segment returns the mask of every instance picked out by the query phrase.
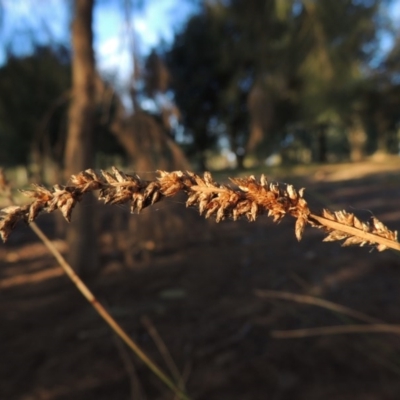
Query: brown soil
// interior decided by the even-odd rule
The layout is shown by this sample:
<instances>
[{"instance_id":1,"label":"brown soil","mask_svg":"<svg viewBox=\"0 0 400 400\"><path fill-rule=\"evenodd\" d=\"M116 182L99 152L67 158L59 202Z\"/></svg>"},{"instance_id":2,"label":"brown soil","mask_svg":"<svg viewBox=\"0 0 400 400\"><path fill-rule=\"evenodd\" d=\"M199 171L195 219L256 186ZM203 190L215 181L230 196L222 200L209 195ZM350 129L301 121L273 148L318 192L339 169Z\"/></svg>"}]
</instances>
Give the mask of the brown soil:
<instances>
[{"instance_id":1,"label":"brown soil","mask_svg":"<svg viewBox=\"0 0 400 400\"><path fill-rule=\"evenodd\" d=\"M322 232L308 228L301 243L296 242L291 218L275 226L266 216L253 223L241 222L206 223L182 206L182 215L190 217L190 234L172 235L174 239L165 243L147 243L134 253L134 264L128 267L107 226L100 236L103 270L89 285L125 329L162 369L169 371L163 355L159 351L142 319L147 316L162 338L182 374L190 397L197 400L328 399L400 399L400 337L388 334L353 334L294 339L273 339L270 331L356 323L360 322L324 309L280 300L267 300L256 296L255 288L312 294L342 304L389 323L400 323L400 254L389 251L379 253L368 248L341 248L338 243L322 243ZM37 400L174 399L173 395L127 350L123 347L63 273L61 269L27 227L20 226L6 245L0 245L0 399ZM321 168L316 174L286 179L307 187L306 197L314 207L327 206L333 209L346 209L368 220L372 212L392 229L400 229L400 170L391 164L386 168L362 168L349 177L349 169ZM38 223L54 238L54 223L51 216L43 216ZM127 215L127 210L107 208L106 222L111 212ZM61 239L56 244L64 252L67 248Z\"/></svg>"}]
</instances>

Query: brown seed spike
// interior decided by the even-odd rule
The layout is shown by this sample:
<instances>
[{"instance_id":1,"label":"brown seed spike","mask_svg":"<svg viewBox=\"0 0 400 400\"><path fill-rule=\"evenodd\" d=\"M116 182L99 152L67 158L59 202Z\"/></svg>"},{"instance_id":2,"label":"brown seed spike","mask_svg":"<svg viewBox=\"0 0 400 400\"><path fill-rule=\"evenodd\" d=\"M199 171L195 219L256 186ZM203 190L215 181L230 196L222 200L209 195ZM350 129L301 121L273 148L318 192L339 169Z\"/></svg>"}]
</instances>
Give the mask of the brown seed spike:
<instances>
[{"instance_id":1,"label":"brown seed spike","mask_svg":"<svg viewBox=\"0 0 400 400\"><path fill-rule=\"evenodd\" d=\"M200 196L199 201L199 211L200 215L203 215L204 212L207 207L208 203L208 200L205 198Z\"/></svg>"},{"instance_id":2,"label":"brown seed spike","mask_svg":"<svg viewBox=\"0 0 400 400\"><path fill-rule=\"evenodd\" d=\"M126 181L126 176L123 172L119 170L115 167L113 165L112 170L117 181L121 183L122 182Z\"/></svg>"},{"instance_id":3,"label":"brown seed spike","mask_svg":"<svg viewBox=\"0 0 400 400\"><path fill-rule=\"evenodd\" d=\"M380 244L376 246L377 250L380 252L384 251L385 250L389 248L387 246L383 244Z\"/></svg>"},{"instance_id":4,"label":"brown seed spike","mask_svg":"<svg viewBox=\"0 0 400 400\"><path fill-rule=\"evenodd\" d=\"M101 172L103 176L109 184L113 185L114 184L118 182L116 178L109 173L109 172L101 170Z\"/></svg>"},{"instance_id":5,"label":"brown seed spike","mask_svg":"<svg viewBox=\"0 0 400 400\"><path fill-rule=\"evenodd\" d=\"M205 215L205 218L209 218L218 208L218 202L214 201L213 201L207 205L207 209L208 209Z\"/></svg>"},{"instance_id":6,"label":"brown seed spike","mask_svg":"<svg viewBox=\"0 0 400 400\"><path fill-rule=\"evenodd\" d=\"M359 245L362 246L366 244L366 242L359 238L354 236L346 238L342 244L343 248L344 247L355 245Z\"/></svg>"},{"instance_id":7,"label":"brown seed spike","mask_svg":"<svg viewBox=\"0 0 400 400\"><path fill-rule=\"evenodd\" d=\"M204 172L204 181L207 186L215 186L215 184L213 180L210 172Z\"/></svg>"},{"instance_id":8,"label":"brown seed spike","mask_svg":"<svg viewBox=\"0 0 400 400\"><path fill-rule=\"evenodd\" d=\"M343 232L334 230L328 236L323 239L324 242L337 241L339 241L347 238L348 236L349 235Z\"/></svg>"},{"instance_id":9,"label":"brown seed spike","mask_svg":"<svg viewBox=\"0 0 400 400\"><path fill-rule=\"evenodd\" d=\"M4 242L6 242L12 231L15 227L20 218L15 215L8 215L8 216L1 220L0 221L0 234L3 241Z\"/></svg>"},{"instance_id":10,"label":"brown seed spike","mask_svg":"<svg viewBox=\"0 0 400 400\"><path fill-rule=\"evenodd\" d=\"M354 222L354 215L343 210L336 213L338 217L338 221L344 224L349 226L353 226Z\"/></svg>"},{"instance_id":11,"label":"brown seed spike","mask_svg":"<svg viewBox=\"0 0 400 400\"><path fill-rule=\"evenodd\" d=\"M353 223L355 228L362 230L363 230L363 225L360 220L356 217L354 215Z\"/></svg>"},{"instance_id":12,"label":"brown seed spike","mask_svg":"<svg viewBox=\"0 0 400 400\"><path fill-rule=\"evenodd\" d=\"M217 212L216 217L216 222L218 223L223 220L225 219L225 211L223 207L220 207Z\"/></svg>"},{"instance_id":13,"label":"brown seed spike","mask_svg":"<svg viewBox=\"0 0 400 400\"><path fill-rule=\"evenodd\" d=\"M200 192L195 192L190 194L186 202L186 207L194 206L198 201L200 194Z\"/></svg>"},{"instance_id":14,"label":"brown seed spike","mask_svg":"<svg viewBox=\"0 0 400 400\"><path fill-rule=\"evenodd\" d=\"M251 221L255 221L257 217L258 210L258 206L256 202L254 201L253 203L252 201L250 213L251 219Z\"/></svg>"},{"instance_id":15,"label":"brown seed spike","mask_svg":"<svg viewBox=\"0 0 400 400\"><path fill-rule=\"evenodd\" d=\"M309 223L313 227L321 228L329 234L325 241L335 241L344 240L343 246L372 244L380 251L390 248L400 251L400 245L397 241L397 231L391 231L377 219L373 218L370 224L362 222L351 213L340 211L333 213L327 210L322 210L322 216L313 214L304 198L304 188L297 191L291 184L269 183L263 174L258 182L253 175L246 178L230 178L233 185L225 185L214 182L210 173L206 172L203 178L192 172L172 171L174 172L158 171L158 178L153 181L142 180L137 174L129 175L113 167L112 173L102 171L98 175L94 170L88 169L72 177L72 185L64 186L56 185L50 190L38 185L34 186L33 190L23 193L32 199L29 205L0 211L0 235L5 241L19 220L32 221L42 212L50 212L59 209L68 221L74 206L86 193L100 189L99 198L106 203L113 204L131 203L132 211L138 211L167 197L183 192L187 195L186 206L196 206L207 218L214 214L217 222L229 217L235 220L242 217L252 221L262 214L268 214L276 223L288 214L296 219L295 233L298 240L302 237L305 226Z\"/></svg>"},{"instance_id":16,"label":"brown seed spike","mask_svg":"<svg viewBox=\"0 0 400 400\"><path fill-rule=\"evenodd\" d=\"M42 202L37 200L31 204L29 210L28 221L29 223L34 221L42 209L43 209L44 205Z\"/></svg>"},{"instance_id":17,"label":"brown seed spike","mask_svg":"<svg viewBox=\"0 0 400 400\"><path fill-rule=\"evenodd\" d=\"M152 195L151 199L151 203L153 206L156 202L160 201L162 196L161 195L159 191L155 191Z\"/></svg>"},{"instance_id":18,"label":"brown seed spike","mask_svg":"<svg viewBox=\"0 0 400 400\"><path fill-rule=\"evenodd\" d=\"M268 182L266 176L263 174L262 173L260 180L260 182L261 186L262 186L268 190Z\"/></svg>"},{"instance_id":19,"label":"brown seed spike","mask_svg":"<svg viewBox=\"0 0 400 400\"><path fill-rule=\"evenodd\" d=\"M71 221L71 217L72 209L74 208L75 204L75 202L73 198L71 197L66 200L65 203L63 203L61 207L59 207L61 212L65 219L69 222Z\"/></svg>"},{"instance_id":20,"label":"brown seed spike","mask_svg":"<svg viewBox=\"0 0 400 400\"><path fill-rule=\"evenodd\" d=\"M85 170L86 173L87 174L94 180L95 180L99 181L100 179L99 175L92 169L89 169Z\"/></svg>"},{"instance_id":21,"label":"brown seed spike","mask_svg":"<svg viewBox=\"0 0 400 400\"><path fill-rule=\"evenodd\" d=\"M379 232L383 232L387 230L386 226L380 221L377 218L373 217L371 219L371 223L374 230Z\"/></svg>"},{"instance_id":22,"label":"brown seed spike","mask_svg":"<svg viewBox=\"0 0 400 400\"><path fill-rule=\"evenodd\" d=\"M327 209L323 209L322 213L324 218L331 220L335 220L336 219L333 213L332 213L328 210Z\"/></svg>"},{"instance_id":23,"label":"brown seed spike","mask_svg":"<svg viewBox=\"0 0 400 400\"><path fill-rule=\"evenodd\" d=\"M15 205L10 205L12 206L8 206L0 210L1 215L2 214L11 215L15 215L19 214L22 210L23 209L19 206Z\"/></svg>"},{"instance_id":24,"label":"brown seed spike","mask_svg":"<svg viewBox=\"0 0 400 400\"><path fill-rule=\"evenodd\" d=\"M298 196L297 192L293 186L294 185L288 185L287 187L287 191L288 195L291 200L295 200L299 197Z\"/></svg>"},{"instance_id":25,"label":"brown seed spike","mask_svg":"<svg viewBox=\"0 0 400 400\"><path fill-rule=\"evenodd\" d=\"M295 234L298 241L299 241L303 238L302 237L307 221L307 219L303 216L301 216L297 218L295 226Z\"/></svg>"}]
</instances>

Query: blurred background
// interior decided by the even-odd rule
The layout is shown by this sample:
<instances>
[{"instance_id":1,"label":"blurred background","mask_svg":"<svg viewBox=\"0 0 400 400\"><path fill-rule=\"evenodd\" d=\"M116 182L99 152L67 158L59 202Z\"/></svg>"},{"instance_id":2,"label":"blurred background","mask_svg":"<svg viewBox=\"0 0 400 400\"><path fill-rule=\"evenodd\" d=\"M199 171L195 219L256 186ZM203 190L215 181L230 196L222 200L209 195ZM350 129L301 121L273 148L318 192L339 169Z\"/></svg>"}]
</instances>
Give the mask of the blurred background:
<instances>
[{"instance_id":1,"label":"blurred background","mask_svg":"<svg viewBox=\"0 0 400 400\"><path fill-rule=\"evenodd\" d=\"M217 181L225 182L229 176L265 173L269 178L306 187L306 198L315 210L325 207L353 212L365 220L374 215L394 230L400 226L400 0L0 0L0 162L15 190L28 187L31 183L66 184L71 175L87 168L108 169L113 165L152 180L157 170L210 170ZM56 215L41 216L39 224L136 341L166 370L171 366L158 341L164 341L193 399L400 399L400 339L393 335L341 335L285 340L270 337L273 330L359 323L355 320L326 310L264 296L257 289L319 296L366 313L376 322L400 323L400 258L395 252L378 253L367 248L341 248L339 243L322 243L321 232L306 232L301 244L296 241L290 219L275 227L265 216L254 223L226 221L218 225L200 218L196 210L185 209L183 197L164 201L138 215L129 215L129 207L102 206L90 198L76 208L70 225ZM19 226L6 245L0 244L0 399L173 399L166 389L118 342L76 291L28 227ZM17 201L27 201L16 192Z\"/></svg>"}]
</instances>

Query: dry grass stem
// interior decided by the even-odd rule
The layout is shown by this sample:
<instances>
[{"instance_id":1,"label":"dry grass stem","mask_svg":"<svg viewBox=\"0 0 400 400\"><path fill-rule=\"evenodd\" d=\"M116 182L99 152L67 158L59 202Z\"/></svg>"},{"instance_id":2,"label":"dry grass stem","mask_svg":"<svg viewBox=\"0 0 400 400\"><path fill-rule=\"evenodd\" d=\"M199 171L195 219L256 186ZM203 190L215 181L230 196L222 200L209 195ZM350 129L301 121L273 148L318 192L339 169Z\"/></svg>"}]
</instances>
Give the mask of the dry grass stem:
<instances>
[{"instance_id":1,"label":"dry grass stem","mask_svg":"<svg viewBox=\"0 0 400 400\"><path fill-rule=\"evenodd\" d=\"M256 290L255 293L258 297L268 299L279 299L284 300L321 307L329 310L335 312L352 317L361 321L374 324L378 323L379 324L383 322L376 318L371 317L363 313L341 305L336 303L332 302L313 296L307 295L303 295L287 292L278 291L270 290Z\"/></svg>"},{"instance_id":2,"label":"dry grass stem","mask_svg":"<svg viewBox=\"0 0 400 400\"><path fill-rule=\"evenodd\" d=\"M131 394L131 400L146 400L144 393L143 395L143 390L134 365L126 348L123 343L118 336L114 335L114 341L122 361L128 377L130 382Z\"/></svg>"},{"instance_id":3,"label":"dry grass stem","mask_svg":"<svg viewBox=\"0 0 400 400\"><path fill-rule=\"evenodd\" d=\"M275 338L282 339L300 338L316 336L334 335L343 334L375 333L382 333L400 335L400 325L388 324L372 324L368 325L345 325L322 327L291 330L276 330L271 332L271 336Z\"/></svg>"},{"instance_id":4,"label":"dry grass stem","mask_svg":"<svg viewBox=\"0 0 400 400\"><path fill-rule=\"evenodd\" d=\"M141 321L144 326L153 340L158 350L162 356L166 365L170 371L171 374L174 379L174 381L178 383L181 390L185 391L185 387L183 378L169 350L156 328L148 316L142 316Z\"/></svg>"},{"instance_id":5,"label":"dry grass stem","mask_svg":"<svg viewBox=\"0 0 400 400\"><path fill-rule=\"evenodd\" d=\"M323 230L329 234L323 241L343 241L342 246L356 245L360 246L369 245L380 251L390 248L400 251L400 244L397 240L397 232L390 230L373 216L370 222L361 222L354 214L343 211L332 212L324 209L321 214L311 212L304 197L304 188L297 191L292 185L275 183L269 183L263 174L259 181L253 176L242 178L230 178L233 185L225 185L214 182L209 172L204 173L203 177L191 172L176 171L172 172L158 171L157 179L150 181L141 179L137 174L127 175L113 166L112 173L104 171L99 173L89 169L71 177L71 185L65 186L55 185L51 190L39 185L34 185L33 189L22 192L31 199L32 203L22 206L10 206L0 210L0 235L5 242L20 219L30 224L42 212L51 212L59 209L67 221L70 221L73 208L86 193L99 190L99 199L108 204L130 204L131 212L139 212L144 208L154 204L167 197L171 197L181 192L187 193L186 207L198 207L200 214L207 218L214 216L217 222L229 218L236 220L242 217L254 222L262 213L272 217L274 222L280 221L284 216L289 215L295 218L295 237L300 240L307 224Z\"/></svg>"},{"instance_id":6,"label":"dry grass stem","mask_svg":"<svg viewBox=\"0 0 400 400\"><path fill-rule=\"evenodd\" d=\"M182 400L189 400L189 397L165 374L129 336L118 323L95 297L90 290L74 271L54 245L36 224L33 222L29 225L32 229L42 241L57 260L68 276L74 283L78 289L103 319L110 327L125 343L138 357L154 374Z\"/></svg>"}]
</instances>

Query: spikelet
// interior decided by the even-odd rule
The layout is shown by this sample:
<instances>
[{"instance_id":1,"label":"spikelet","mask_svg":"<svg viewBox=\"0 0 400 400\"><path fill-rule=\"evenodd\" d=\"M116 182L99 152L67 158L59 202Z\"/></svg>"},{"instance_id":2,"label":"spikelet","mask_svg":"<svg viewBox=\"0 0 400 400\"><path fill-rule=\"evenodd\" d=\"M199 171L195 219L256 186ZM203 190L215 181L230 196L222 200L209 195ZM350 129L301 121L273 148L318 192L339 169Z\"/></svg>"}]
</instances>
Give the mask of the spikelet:
<instances>
[{"instance_id":1,"label":"spikelet","mask_svg":"<svg viewBox=\"0 0 400 400\"><path fill-rule=\"evenodd\" d=\"M319 224L315 224L316 227L321 228L329 234L322 240L326 242L333 241L343 241L342 246L346 247L354 245L361 246L361 247L367 245L375 246L378 251L382 251L387 249L389 246L378 239L381 238L397 243L397 231L391 231L380 221L376 217L372 217L369 222L361 222L354 214L349 213L344 210L332 213L331 211L324 209L322 213L322 217L329 221L339 224L339 229L336 229L331 226L322 225L320 220L318 220ZM352 229L346 229L346 227L350 227Z\"/></svg>"}]
</instances>

